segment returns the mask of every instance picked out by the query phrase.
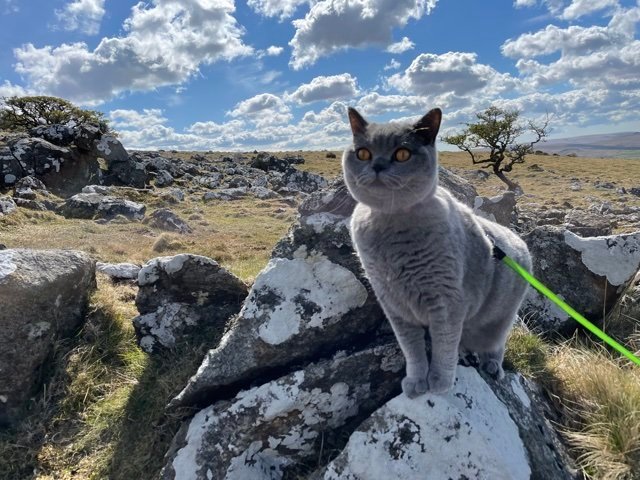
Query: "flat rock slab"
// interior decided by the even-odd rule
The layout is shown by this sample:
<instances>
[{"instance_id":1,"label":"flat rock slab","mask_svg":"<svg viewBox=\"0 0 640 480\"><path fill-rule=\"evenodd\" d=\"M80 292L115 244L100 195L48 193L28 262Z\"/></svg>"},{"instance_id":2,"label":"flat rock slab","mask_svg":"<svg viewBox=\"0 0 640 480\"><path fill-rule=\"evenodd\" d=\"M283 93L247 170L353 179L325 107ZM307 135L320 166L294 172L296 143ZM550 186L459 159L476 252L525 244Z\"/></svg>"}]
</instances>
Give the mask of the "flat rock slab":
<instances>
[{"instance_id":1,"label":"flat rock slab","mask_svg":"<svg viewBox=\"0 0 640 480\"><path fill-rule=\"evenodd\" d=\"M396 393L404 364L402 355L395 343L370 349L351 355L339 353L332 359L309 365L303 369L251 389L239 392L233 399L216 403L202 410L178 432L168 456L168 461L161 474L162 480L206 480L213 479L242 480L281 479L287 467L318 455L322 446L322 437L352 421L364 418Z\"/></svg>"},{"instance_id":2,"label":"flat rock slab","mask_svg":"<svg viewBox=\"0 0 640 480\"><path fill-rule=\"evenodd\" d=\"M56 339L69 335L82 323L87 306L89 293L95 288L95 264L87 254L80 252L55 250L47 251L9 249L0 251L0 338L0 424L13 422L19 419L20 410L37 384L38 370L50 353Z\"/></svg>"},{"instance_id":3,"label":"flat rock slab","mask_svg":"<svg viewBox=\"0 0 640 480\"><path fill-rule=\"evenodd\" d=\"M466 479L509 480L524 480L530 478L531 472L526 450L507 408L473 368L459 366L454 388L446 395L426 394L412 400L403 395L394 398L372 415L352 434L346 447L318 478L326 480L376 480L425 478L431 480Z\"/></svg>"}]
</instances>

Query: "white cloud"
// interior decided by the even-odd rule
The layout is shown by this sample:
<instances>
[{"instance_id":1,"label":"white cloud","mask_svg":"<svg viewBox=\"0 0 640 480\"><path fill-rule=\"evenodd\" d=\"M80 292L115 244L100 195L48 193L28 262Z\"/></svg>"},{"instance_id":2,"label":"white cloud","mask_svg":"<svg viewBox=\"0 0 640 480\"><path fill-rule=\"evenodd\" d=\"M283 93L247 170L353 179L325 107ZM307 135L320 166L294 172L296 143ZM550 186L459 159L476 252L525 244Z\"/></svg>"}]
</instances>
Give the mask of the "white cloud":
<instances>
[{"instance_id":1,"label":"white cloud","mask_svg":"<svg viewBox=\"0 0 640 480\"><path fill-rule=\"evenodd\" d=\"M392 60L386 65L382 68L386 71L391 70L396 70L401 67L401 63L394 59L390 59Z\"/></svg>"},{"instance_id":2,"label":"white cloud","mask_svg":"<svg viewBox=\"0 0 640 480\"><path fill-rule=\"evenodd\" d=\"M96 35L99 31L101 22L105 12L104 4L106 0L75 0L65 5L62 9L56 9L55 14L62 27L68 31L73 31L78 30L88 35Z\"/></svg>"},{"instance_id":3,"label":"white cloud","mask_svg":"<svg viewBox=\"0 0 640 480\"><path fill-rule=\"evenodd\" d=\"M256 13L268 17L278 17L282 20L291 17L294 13L298 6L307 3L309 4L316 3L312 0L248 0L247 3Z\"/></svg>"},{"instance_id":4,"label":"white cloud","mask_svg":"<svg viewBox=\"0 0 640 480\"><path fill-rule=\"evenodd\" d=\"M395 74L387 79L388 85L397 89L402 92L434 97L443 94L451 93L457 96L465 96L481 90L494 94L507 88L515 86L516 81L507 74L501 74L491 67L477 62L477 57L476 53L458 52L448 52L441 55L424 53L417 56L404 72Z\"/></svg>"},{"instance_id":5,"label":"white cloud","mask_svg":"<svg viewBox=\"0 0 640 480\"><path fill-rule=\"evenodd\" d=\"M502 47L503 54L519 59L516 64L524 83L534 90L555 85L571 84L573 88L610 89L621 91L630 91L640 88L640 79L637 74L640 69L640 41L635 39L636 24L640 21L640 7L624 10L618 10L612 17L608 25L585 27L571 26L564 29L551 25L535 33L522 35L516 39L507 41ZM562 52L559 58L547 61L543 58L539 60L532 59L558 51Z\"/></svg>"},{"instance_id":6,"label":"white cloud","mask_svg":"<svg viewBox=\"0 0 640 480\"><path fill-rule=\"evenodd\" d=\"M4 97L8 98L15 96L23 96L27 95L27 91L23 87L13 84L6 79L3 84L0 84L0 100Z\"/></svg>"},{"instance_id":7,"label":"white cloud","mask_svg":"<svg viewBox=\"0 0 640 480\"><path fill-rule=\"evenodd\" d=\"M192 0L188 2L180 2L176 0L154 0L152 5L140 3L133 7L131 16L125 21L124 28L127 35L120 37L104 38L92 52L85 43L65 44L58 47L46 46L41 49L29 44L14 50L17 60L16 71L25 77L31 90L67 98L79 104L96 105L125 91L148 90L161 86L183 83L196 73L200 65L250 54L253 49L243 44L241 37L244 32L232 15L234 8L233 0Z\"/></svg>"},{"instance_id":8,"label":"white cloud","mask_svg":"<svg viewBox=\"0 0 640 480\"><path fill-rule=\"evenodd\" d=\"M536 5L537 1L538 0L514 0L514 5L516 8L529 7Z\"/></svg>"},{"instance_id":9,"label":"white cloud","mask_svg":"<svg viewBox=\"0 0 640 480\"><path fill-rule=\"evenodd\" d=\"M297 32L289 43L293 50L290 65L297 70L315 63L319 58L347 48L362 47L373 44L388 46L391 42L392 32L395 28L404 27L410 19L420 19L434 8L437 0L322 0L314 4L304 18L292 21Z\"/></svg>"},{"instance_id":10,"label":"white cloud","mask_svg":"<svg viewBox=\"0 0 640 480\"><path fill-rule=\"evenodd\" d=\"M400 54L409 50L413 49L416 45L407 37L403 37L401 41L389 45L386 49L387 52L395 54Z\"/></svg>"},{"instance_id":11,"label":"white cloud","mask_svg":"<svg viewBox=\"0 0 640 480\"><path fill-rule=\"evenodd\" d=\"M284 102L281 98L269 93L263 93L242 101L235 105L234 109L227 112L227 115L235 118L239 117L246 118L255 123L257 127L263 127L271 125L279 125L290 121L293 117L288 106Z\"/></svg>"},{"instance_id":12,"label":"white cloud","mask_svg":"<svg viewBox=\"0 0 640 480\"><path fill-rule=\"evenodd\" d=\"M355 96L358 92L357 85L357 80L348 73L331 76L319 76L314 78L310 83L299 86L293 93L286 96L287 101L293 101L299 104L306 104L324 100L331 100Z\"/></svg>"},{"instance_id":13,"label":"white cloud","mask_svg":"<svg viewBox=\"0 0 640 480\"><path fill-rule=\"evenodd\" d=\"M113 128L117 130L130 128L141 129L151 126L164 124L167 120L167 118L162 116L162 109L145 109L141 112L129 109L117 109L109 112L109 117Z\"/></svg>"},{"instance_id":14,"label":"white cloud","mask_svg":"<svg viewBox=\"0 0 640 480\"><path fill-rule=\"evenodd\" d=\"M266 55L269 56L277 56L281 54L284 50L284 48L279 46L271 46L266 49Z\"/></svg>"},{"instance_id":15,"label":"white cloud","mask_svg":"<svg viewBox=\"0 0 640 480\"><path fill-rule=\"evenodd\" d=\"M430 108L434 106L425 96L403 95L381 95L376 92L372 92L359 99L357 105L357 109L364 115L371 116L382 115L388 113L402 112L416 115L420 113L424 113Z\"/></svg>"},{"instance_id":16,"label":"white cloud","mask_svg":"<svg viewBox=\"0 0 640 480\"><path fill-rule=\"evenodd\" d=\"M3 3L4 3L4 7L2 11L3 16L4 15L9 15L14 14L19 12L20 10L19 6L17 4L17 0L4 0Z\"/></svg>"},{"instance_id":17,"label":"white cloud","mask_svg":"<svg viewBox=\"0 0 640 480\"><path fill-rule=\"evenodd\" d=\"M610 7L615 7L619 5L618 0L573 0L571 4L564 9L561 16L564 19L569 20L576 19L582 16Z\"/></svg>"}]
</instances>

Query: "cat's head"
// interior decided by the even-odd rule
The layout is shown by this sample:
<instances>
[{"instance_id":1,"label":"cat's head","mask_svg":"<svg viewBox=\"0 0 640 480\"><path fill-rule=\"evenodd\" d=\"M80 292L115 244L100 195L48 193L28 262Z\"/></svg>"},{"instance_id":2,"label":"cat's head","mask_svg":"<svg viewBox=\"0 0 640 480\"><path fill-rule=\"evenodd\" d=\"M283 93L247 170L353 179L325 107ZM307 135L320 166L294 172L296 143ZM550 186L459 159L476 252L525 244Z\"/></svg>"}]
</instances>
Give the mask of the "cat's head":
<instances>
[{"instance_id":1,"label":"cat's head","mask_svg":"<svg viewBox=\"0 0 640 480\"><path fill-rule=\"evenodd\" d=\"M353 144L344 151L342 161L345 183L356 200L374 209L392 212L409 208L435 192L438 181L437 153L435 143L442 117L441 109L436 108L431 110L415 123L388 123L382 124L368 123L354 108L348 108L349 120L353 134Z\"/></svg>"}]
</instances>

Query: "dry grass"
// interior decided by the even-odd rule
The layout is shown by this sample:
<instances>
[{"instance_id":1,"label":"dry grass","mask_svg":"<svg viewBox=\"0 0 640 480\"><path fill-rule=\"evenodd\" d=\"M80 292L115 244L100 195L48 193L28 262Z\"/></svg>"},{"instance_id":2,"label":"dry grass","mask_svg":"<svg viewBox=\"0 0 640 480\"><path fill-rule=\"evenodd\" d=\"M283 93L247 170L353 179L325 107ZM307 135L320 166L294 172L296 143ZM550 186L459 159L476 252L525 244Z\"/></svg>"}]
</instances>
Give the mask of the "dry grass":
<instances>
[{"instance_id":1,"label":"dry grass","mask_svg":"<svg viewBox=\"0 0 640 480\"><path fill-rule=\"evenodd\" d=\"M606 480L630 480L640 478L640 369L622 360L613 358L601 347L571 342L556 348L548 361L549 370L556 380L555 394L560 396L565 410L565 421L564 433L577 455L579 464L589 477Z\"/></svg>"},{"instance_id":2,"label":"dry grass","mask_svg":"<svg viewBox=\"0 0 640 480\"><path fill-rule=\"evenodd\" d=\"M187 252L201 254L215 259L244 280L249 281L264 267L277 240L286 233L295 216L295 208L277 199L261 201L253 199L244 199L231 202L218 201L206 202L190 200L169 207L192 226L194 233L187 235L168 234L160 230L137 222L98 224L91 220L66 219L49 212L37 212L20 209L20 213L0 218L0 238L8 248L50 248L73 249L90 252L98 261L143 263L161 253L165 255ZM137 195L137 200L151 205L159 200L149 193ZM195 215L198 220L188 220Z\"/></svg>"}]
</instances>

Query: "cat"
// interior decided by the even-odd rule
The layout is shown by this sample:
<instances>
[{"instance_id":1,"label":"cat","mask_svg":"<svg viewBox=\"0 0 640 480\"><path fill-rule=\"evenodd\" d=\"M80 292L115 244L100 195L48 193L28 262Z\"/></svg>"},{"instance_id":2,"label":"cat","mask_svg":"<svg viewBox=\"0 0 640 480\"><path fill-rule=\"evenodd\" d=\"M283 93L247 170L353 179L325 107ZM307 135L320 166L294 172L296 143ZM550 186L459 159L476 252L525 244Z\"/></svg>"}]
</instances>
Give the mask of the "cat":
<instances>
[{"instance_id":1,"label":"cat","mask_svg":"<svg viewBox=\"0 0 640 480\"><path fill-rule=\"evenodd\" d=\"M391 325L406 360L406 375L401 383L403 393L412 398L427 392L446 393L454 383L459 351L477 353L481 368L497 379L505 377L502 365L507 337L527 288L526 283L491 255L494 244L530 271L531 258L525 243L508 228L478 216L438 184L438 161L435 143L442 117L441 109L432 109L416 123L368 123L354 108L348 108L348 115L354 143L343 152L342 163L345 183L357 203L351 219L350 230L355 249L378 300ZM431 336L431 361L426 357L425 328Z\"/></svg>"}]
</instances>

